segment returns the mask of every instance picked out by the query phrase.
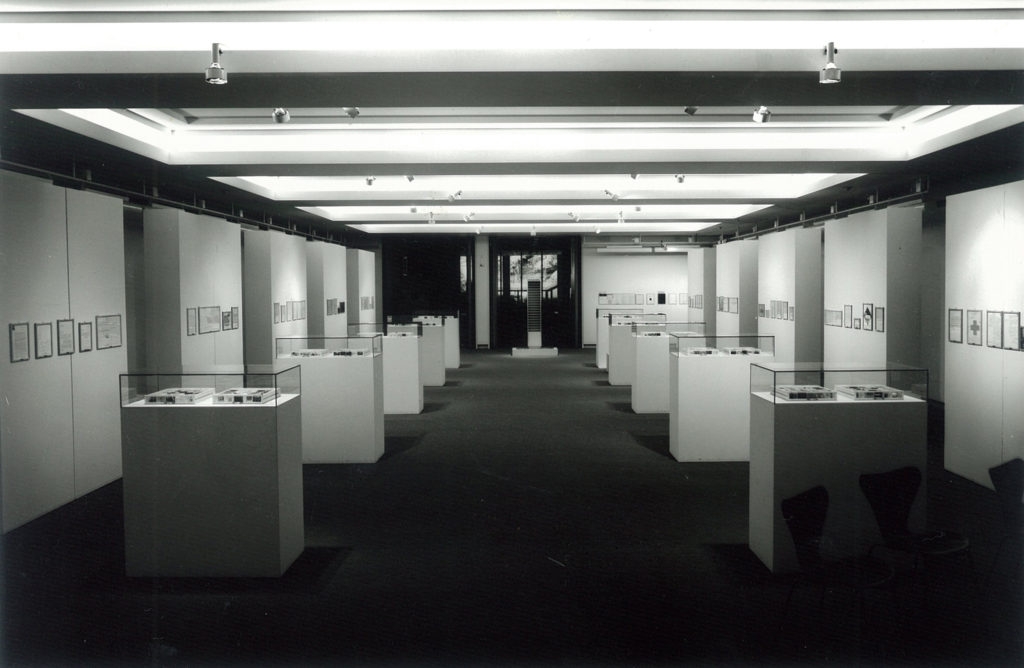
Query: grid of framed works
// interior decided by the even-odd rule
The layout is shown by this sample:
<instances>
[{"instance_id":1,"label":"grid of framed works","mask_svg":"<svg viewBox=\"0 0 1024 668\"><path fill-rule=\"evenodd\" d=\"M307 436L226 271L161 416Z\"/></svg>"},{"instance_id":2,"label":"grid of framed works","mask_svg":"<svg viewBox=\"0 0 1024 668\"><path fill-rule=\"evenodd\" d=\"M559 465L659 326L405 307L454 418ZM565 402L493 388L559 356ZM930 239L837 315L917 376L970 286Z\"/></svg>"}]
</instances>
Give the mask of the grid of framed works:
<instances>
[{"instance_id":1,"label":"grid of framed works","mask_svg":"<svg viewBox=\"0 0 1024 668\"><path fill-rule=\"evenodd\" d=\"M762 317L770 319L775 319L789 321L795 321L795 317L796 313L795 306L786 300L769 300L769 304L758 304L758 317Z\"/></svg>"},{"instance_id":2,"label":"grid of framed works","mask_svg":"<svg viewBox=\"0 0 1024 668\"><path fill-rule=\"evenodd\" d=\"M962 343L966 340L967 345L983 346L1000 349L1019 351L1024 350L1024 329L1021 325L1021 311L1000 311L990 310L984 312L980 309L967 309L965 316L965 309L949 308L947 314L948 342L953 343Z\"/></svg>"},{"instance_id":3,"label":"grid of framed works","mask_svg":"<svg viewBox=\"0 0 1024 668\"><path fill-rule=\"evenodd\" d=\"M185 309L186 336L190 336L238 329L240 321L240 307L236 306L230 307L226 310L221 310L221 306L204 306L202 307L189 307Z\"/></svg>"},{"instance_id":4,"label":"grid of framed works","mask_svg":"<svg viewBox=\"0 0 1024 668\"><path fill-rule=\"evenodd\" d=\"M307 319L307 304L306 300L290 300L285 302L275 302L273 305L273 323L276 324ZM338 312L344 312L343 307L344 302L342 302L342 310Z\"/></svg>"},{"instance_id":5,"label":"grid of framed works","mask_svg":"<svg viewBox=\"0 0 1024 668\"><path fill-rule=\"evenodd\" d=\"M122 314L96 315L94 319L78 321L76 331L76 320L68 318L60 318L56 320L56 331L52 321L30 323L26 322L10 323L8 327L9 341L9 359L11 363L50 358L54 356L69 356L76 352L80 353L91 352L94 348L98 350L122 347L123 343L122 336Z\"/></svg>"},{"instance_id":6,"label":"grid of framed works","mask_svg":"<svg viewBox=\"0 0 1024 668\"><path fill-rule=\"evenodd\" d=\"M844 305L842 309L824 309L824 325L828 326L849 328L866 331L884 333L886 329L886 308L872 303L862 303L860 310L856 312L853 304Z\"/></svg>"}]
</instances>

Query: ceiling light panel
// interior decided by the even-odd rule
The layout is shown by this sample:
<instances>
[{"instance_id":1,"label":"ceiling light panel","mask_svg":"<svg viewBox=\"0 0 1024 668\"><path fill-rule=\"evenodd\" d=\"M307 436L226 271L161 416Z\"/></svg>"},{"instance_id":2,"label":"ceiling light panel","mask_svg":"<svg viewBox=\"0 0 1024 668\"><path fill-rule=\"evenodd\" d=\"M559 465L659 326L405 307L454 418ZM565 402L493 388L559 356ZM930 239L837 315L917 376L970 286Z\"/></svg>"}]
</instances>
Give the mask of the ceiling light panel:
<instances>
[{"instance_id":1,"label":"ceiling light panel","mask_svg":"<svg viewBox=\"0 0 1024 668\"><path fill-rule=\"evenodd\" d=\"M455 233L474 234L528 234L535 230L540 234L585 234L592 233L594 229L593 223L490 223L482 224L475 220L470 222L425 224L409 224L405 223L377 224L372 223L352 224L347 226L370 234L451 234ZM624 223L611 225L603 228L605 232L616 234L660 234L695 233L718 224L713 222Z\"/></svg>"},{"instance_id":2,"label":"ceiling light panel","mask_svg":"<svg viewBox=\"0 0 1024 668\"><path fill-rule=\"evenodd\" d=\"M530 204L518 205L478 205L470 203L417 207L417 213L411 212L409 206L303 206L299 208L336 222L427 222L431 214L436 222L464 219L470 213L474 222L495 221L560 221L569 219L569 212L565 205ZM682 221L731 220L767 207L767 205L744 204L644 205L639 212L635 208L609 204L576 206L572 212L584 222L592 224L596 221L616 221L621 213L625 219L632 221Z\"/></svg>"}]
</instances>

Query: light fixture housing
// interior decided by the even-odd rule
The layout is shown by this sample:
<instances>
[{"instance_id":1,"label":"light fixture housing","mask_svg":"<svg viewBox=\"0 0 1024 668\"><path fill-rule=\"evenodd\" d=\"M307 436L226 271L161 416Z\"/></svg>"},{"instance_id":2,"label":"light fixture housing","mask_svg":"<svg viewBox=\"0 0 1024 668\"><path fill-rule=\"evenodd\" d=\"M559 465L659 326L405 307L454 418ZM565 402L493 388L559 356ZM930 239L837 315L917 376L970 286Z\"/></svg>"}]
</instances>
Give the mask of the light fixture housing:
<instances>
[{"instance_id":1,"label":"light fixture housing","mask_svg":"<svg viewBox=\"0 0 1024 668\"><path fill-rule=\"evenodd\" d=\"M281 124L290 122L290 113L287 109L283 108L275 108L272 113L272 117L275 123Z\"/></svg>"},{"instance_id":2,"label":"light fixture housing","mask_svg":"<svg viewBox=\"0 0 1024 668\"><path fill-rule=\"evenodd\" d=\"M226 71L220 63L220 57L223 52L220 43L212 43L212 64L206 68L205 75L206 83L218 85L227 84L228 80Z\"/></svg>"},{"instance_id":3,"label":"light fixture housing","mask_svg":"<svg viewBox=\"0 0 1024 668\"><path fill-rule=\"evenodd\" d=\"M696 114L698 110L698 107L692 106L686 106L683 110L685 114L692 116Z\"/></svg>"},{"instance_id":4,"label":"light fixture housing","mask_svg":"<svg viewBox=\"0 0 1024 668\"><path fill-rule=\"evenodd\" d=\"M376 177L372 176L368 176L370 177L366 177L365 182L367 186L373 186L375 179L376 181Z\"/></svg>"},{"instance_id":5,"label":"light fixture housing","mask_svg":"<svg viewBox=\"0 0 1024 668\"><path fill-rule=\"evenodd\" d=\"M834 42L829 42L825 48L826 62L825 67L820 70L819 79L819 83L826 84L832 84L839 83L841 79L841 69L836 66L835 61L835 55L837 51L834 46Z\"/></svg>"},{"instance_id":6,"label":"light fixture housing","mask_svg":"<svg viewBox=\"0 0 1024 668\"><path fill-rule=\"evenodd\" d=\"M766 106L762 105L755 109L752 115L752 120L756 123L767 123L770 119L772 113Z\"/></svg>"}]
</instances>

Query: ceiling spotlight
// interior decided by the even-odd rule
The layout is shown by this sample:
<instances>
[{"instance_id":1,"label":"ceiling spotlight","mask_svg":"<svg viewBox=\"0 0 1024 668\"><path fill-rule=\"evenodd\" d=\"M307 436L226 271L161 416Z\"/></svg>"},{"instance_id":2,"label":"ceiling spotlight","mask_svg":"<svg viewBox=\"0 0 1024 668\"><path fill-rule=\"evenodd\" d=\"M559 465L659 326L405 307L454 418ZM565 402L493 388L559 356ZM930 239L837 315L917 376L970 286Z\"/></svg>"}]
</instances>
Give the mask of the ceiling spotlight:
<instances>
[{"instance_id":1,"label":"ceiling spotlight","mask_svg":"<svg viewBox=\"0 0 1024 668\"><path fill-rule=\"evenodd\" d=\"M601 232L601 228L599 227L595 227L595 234L598 234L598 236Z\"/></svg>"},{"instance_id":2,"label":"ceiling spotlight","mask_svg":"<svg viewBox=\"0 0 1024 668\"><path fill-rule=\"evenodd\" d=\"M685 179L685 175L681 174L676 174L674 177L678 184L679 183L684 183Z\"/></svg>"},{"instance_id":3,"label":"ceiling spotlight","mask_svg":"<svg viewBox=\"0 0 1024 668\"><path fill-rule=\"evenodd\" d=\"M454 193L453 193L448 196L448 201L452 202L453 201L462 197L463 192L464 191L460 190Z\"/></svg>"},{"instance_id":4,"label":"ceiling spotlight","mask_svg":"<svg viewBox=\"0 0 1024 668\"><path fill-rule=\"evenodd\" d=\"M826 65L820 72L819 79L819 83L826 84L830 84L839 83L841 79L841 69L836 66L835 61L835 53L837 53L833 42L829 42L824 51L826 58Z\"/></svg>"},{"instance_id":5,"label":"ceiling spotlight","mask_svg":"<svg viewBox=\"0 0 1024 668\"><path fill-rule=\"evenodd\" d=\"M288 123L290 120L290 114L288 110L283 108L275 108L272 113L272 117L275 123Z\"/></svg>"},{"instance_id":6,"label":"ceiling spotlight","mask_svg":"<svg viewBox=\"0 0 1024 668\"><path fill-rule=\"evenodd\" d=\"M477 226L475 231L477 235L480 235L482 231L482 230L481 226Z\"/></svg>"},{"instance_id":7,"label":"ceiling spotlight","mask_svg":"<svg viewBox=\"0 0 1024 668\"><path fill-rule=\"evenodd\" d=\"M428 224L432 225L435 224L434 214L433 212L429 212Z\"/></svg>"},{"instance_id":8,"label":"ceiling spotlight","mask_svg":"<svg viewBox=\"0 0 1024 668\"><path fill-rule=\"evenodd\" d=\"M417 206L416 208L415 206L410 208L410 213L414 213L413 214L417 213Z\"/></svg>"},{"instance_id":9,"label":"ceiling spotlight","mask_svg":"<svg viewBox=\"0 0 1024 668\"><path fill-rule=\"evenodd\" d=\"M772 113L766 106L762 105L759 108L755 109L752 116L752 120L756 123L767 123L770 119Z\"/></svg>"},{"instance_id":10,"label":"ceiling spotlight","mask_svg":"<svg viewBox=\"0 0 1024 668\"><path fill-rule=\"evenodd\" d=\"M683 109L684 113L691 116L696 114L698 110L698 108L694 106L688 106Z\"/></svg>"},{"instance_id":11,"label":"ceiling spotlight","mask_svg":"<svg viewBox=\"0 0 1024 668\"><path fill-rule=\"evenodd\" d=\"M469 212L468 214L464 215L463 220L468 223L474 216L474 212Z\"/></svg>"},{"instance_id":12,"label":"ceiling spotlight","mask_svg":"<svg viewBox=\"0 0 1024 668\"><path fill-rule=\"evenodd\" d=\"M342 107L342 111L350 118L355 118L360 115L360 111L358 107Z\"/></svg>"},{"instance_id":13,"label":"ceiling spotlight","mask_svg":"<svg viewBox=\"0 0 1024 668\"><path fill-rule=\"evenodd\" d=\"M366 177L365 181L367 186L372 186L375 180L376 180L374 176L368 176L370 177Z\"/></svg>"},{"instance_id":14,"label":"ceiling spotlight","mask_svg":"<svg viewBox=\"0 0 1024 668\"><path fill-rule=\"evenodd\" d=\"M412 182L415 180L415 176L413 175L406 175L406 177L405 177L408 182Z\"/></svg>"},{"instance_id":15,"label":"ceiling spotlight","mask_svg":"<svg viewBox=\"0 0 1024 668\"><path fill-rule=\"evenodd\" d=\"M212 84L227 84L227 74L220 62L220 57L223 52L220 43L212 43L212 62L210 66L206 68L205 75L206 82Z\"/></svg>"},{"instance_id":16,"label":"ceiling spotlight","mask_svg":"<svg viewBox=\"0 0 1024 668\"><path fill-rule=\"evenodd\" d=\"M618 214L617 222L620 224L624 223L624 217L622 211L619 211Z\"/></svg>"},{"instance_id":17,"label":"ceiling spotlight","mask_svg":"<svg viewBox=\"0 0 1024 668\"><path fill-rule=\"evenodd\" d=\"M605 189L604 193L612 199L612 201L618 201L619 197L620 196L614 193L609 190Z\"/></svg>"},{"instance_id":18,"label":"ceiling spotlight","mask_svg":"<svg viewBox=\"0 0 1024 668\"><path fill-rule=\"evenodd\" d=\"M531 226L530 236L533 237L537 236L536 235L536 226L534 225L535 226Z\"/></svg>"},{"instance_id":19,"label":"ceiling spotlight","mask_svg":"<svg viewBox=\"0 0 1024 668\"><path fill-rule=\"evenodd\" d=\"M630 177L632 180L636 180L638 177L638 173L636 172L632 172L630 173Z\"/></svg>"}]
</instances>

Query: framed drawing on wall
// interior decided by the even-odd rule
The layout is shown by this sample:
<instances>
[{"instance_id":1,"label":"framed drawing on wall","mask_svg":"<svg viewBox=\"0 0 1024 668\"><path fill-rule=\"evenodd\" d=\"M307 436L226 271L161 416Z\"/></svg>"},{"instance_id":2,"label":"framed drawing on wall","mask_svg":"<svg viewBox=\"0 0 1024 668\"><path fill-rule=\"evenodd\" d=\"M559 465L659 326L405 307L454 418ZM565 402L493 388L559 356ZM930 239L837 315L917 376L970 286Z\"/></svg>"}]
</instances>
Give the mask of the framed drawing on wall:
<instances>
[{"instance_id":1,"label":"framed drawing on wall","mask_svg":"<svg viewBox=\"0 0 1024 668\"><path fill-rule=\"evenodd\" d=\"M967 310L966 327L966 341L968 345L982 345L982 310Z\"/></svg>"},{"instance_id":2,"label":"framed drawing on wall","mask_svg":"<svg viewBox=\"0 0 1024 668\"><path fill-rule=\"evenodd\" d=\"M223 331L227 331L231 329L231 314L230 310L221 312L222 325L221 328Z\"/></svg>"},{"instance_id":3,"label":"framed drawing on wall","mask_svg":"<svg viewBox=\"0 0 1024 668\"><path fill-rule=\"evenodd\" d=\"M53 356L52 324L51 321L44 323L34 323L34 333L35 359L48 358Z\"/></svg>"},{"instance_id":4,"label":"framed drawing on wall","mask_svg":"<svg viewBox=\"0 0 1024 668\"><path fill-rule=\"evenodd\" d=\"M276 302L273 305L273 324L277 324L280 323L280 304Z\"/></svg>"},{"instance_id":5,"label":"framed drawing on wall","mask_svg":"<svg viewBox=\"0 0 1024 668\"><path fill-rule=\"evenodd\" d=\"M788 316L790 321L795 321L795 306L791 305L788 308L789 311Z\"/></svg>"},{"instance_id":6,"label":"framed drawing on wall","mask_svg":"<svg viewBox=\"0 0 1024 668\"><path fill-rule=\"evenodd\" d=\"M58 319L57 324L57 349L58 355L69 355L74 353L75 349L74 319Z\"/></svg>"},{"instance_id":7,"label":"framed drawing on wall","mask_svg":"<svg viewBox=\"0 0 1024 668\"><path fill-rule=\"evenodd\" d=\"M854 318L853 323L853 328L858 330L861 329L861 318Z\"/></svg>"},{"instance_id":8,"label":"framed drawing on wall","mask_svg":"<svg viewBox=\"0 0 1024 668\"><path fill-rule=\"evenodd\" d=\"M221 310L218 306L199 307L199 317L198 330L199 334L210 333L220 331L221 325Z\"/></svg>"},{"instance_id":9,"label":"framed drawing on wall","mask_svg":"<svg viewBox=\"0 0 1024 668\"><path fill-rule=\"evenodd\" d=\"M236 330L239 326L240 318L240 307L231 307L231 328Z\"/></svg>"},{"instance_id":10,"label":"framed drawing on wall","mask_svg":"<svg viewBox=\"0 0 1024 668\"><path fill-rule=\"evenodd\" d=\"M873 319L874 309L872 303L864 303L862 306L862 325L864 330L873 330Z\"/></svg>"},{"instance_id":11,"label":"framed drawing on wall","mask_svg":"<svg viewBox=\"0 0 1024 668\"><path fill-rule=\"evenodd\" d=\"M122 343L121 318L120 314L96 316L96 350L121 347Z\"/></svg>"},{"instance_id":12,"label":"framed drawing on wall","mask_svg":"<svg viewBox=\"0 0 1024 668\"><path fill-rule=\"evenodd\" d=\"M875 306L874 320L875 322L875 331L880 332L885 332L885 307Z\"/></svg>"},{"instance_id":13,"label":"framed drawing on wall","mask_svg":"<svg viewBox=\"0 0 1024 668\"><path fill-rule=\"evenodd\" d=\"M1002 317L1003 313L1000 311L987 311L987 343L988 347L1001 348L1003 344L1002 339L1003 330L1002 325Z\"/></svg>"},{"instance_id":14,"label":"framed drawing on wall","mask_svg":"<svg viewBox=\"0 0 1024 668\"><path fill-rule=\"evenodd\" d=\"M186 308L186 336L192 336L197 334L198 313L196 307Z\"/></svg>"},{"instance_id":15,"label":"framed drawing on wall","mask_svg":"<svg viewBox=\"0 0 1024 668\"><path fill-rule=\"evenodd\" d=\"M1002 336L1004 349L1020 350L1021 348L1019 332L1020 328L1020 312L1003 312L1002 321L1003 332Z\"/></svg>"},{"instance_id":16,"label":"framed drawing on wall","mask_svg":"<svg viewBox=\"0 0 1024 668\"><path fill-rule=\"evenodd\" d=\"M847 328L853 327L853 305L844 305L843 312L843 326Z\"/></svg>"},{"instance_id":17,"label":"framed drawing on wall","mask_svg":"<svg viewBox=\"0 0 1024 668\"><path fill-rule=\"evenodd\" d=\"M13 323L9 325L9 340L10 362L17 362L28 361L30 358L29 325L26 321L22 323Z\"/></svg>"},{"instance_id":18,"label":"framed drawing on wall","mask_svg":"<svg viewBox=\"0 0 1024 668\"><path fill-rule=\"evenodd\" d=\"M948 309L948 341L952 343L962 343L963 339L963 309Z\"/></svg>"},{"instance_id":19,"label":"framed drawing on wall","mask_svg":"<svg viewBox=\"0 0 1024 668\"><path fill-rule=\"evenodd\" d=\"M93 346L92 339L92 321L80 322L78 326L78 347L80 353L91 351Z\"/></svg>"}]
</instances>

